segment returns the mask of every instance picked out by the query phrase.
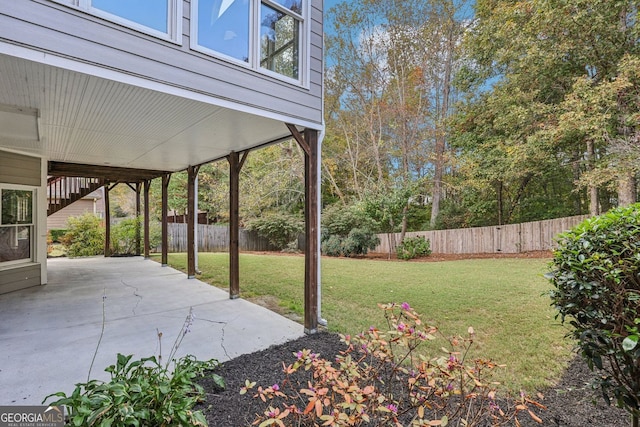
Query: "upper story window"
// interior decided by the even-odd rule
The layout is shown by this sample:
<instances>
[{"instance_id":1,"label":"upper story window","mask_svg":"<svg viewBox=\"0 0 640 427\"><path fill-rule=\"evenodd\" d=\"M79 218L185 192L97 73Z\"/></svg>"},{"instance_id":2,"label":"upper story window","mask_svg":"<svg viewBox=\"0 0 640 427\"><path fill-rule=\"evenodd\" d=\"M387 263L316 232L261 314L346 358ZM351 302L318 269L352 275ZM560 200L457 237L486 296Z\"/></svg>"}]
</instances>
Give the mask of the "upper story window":
<instances>
[{"instance_id":1,"label":"upper story window","mask_svg":"<svg viewBox=\"0 0 640 427\"><path fill-rule=\"evenodd\" d=\"M182 0L54 0L54 1L72 6L89 13L154 36L176 42L180 41L180 27L182 15L178 13Z\"/></svg>"},{"instance_id":2,"label":"upper story window","mask_svg":"<svg viewBox=\"0 0 640 427\"><path fill-rule=\"evenodd\" d=\"M210 54L223 56L244 64L254 69L258 69L300 83L302 80L305 18L303 0L192 0L192 7L192 31L192 47Z\"/></svg>"}]
</instances>

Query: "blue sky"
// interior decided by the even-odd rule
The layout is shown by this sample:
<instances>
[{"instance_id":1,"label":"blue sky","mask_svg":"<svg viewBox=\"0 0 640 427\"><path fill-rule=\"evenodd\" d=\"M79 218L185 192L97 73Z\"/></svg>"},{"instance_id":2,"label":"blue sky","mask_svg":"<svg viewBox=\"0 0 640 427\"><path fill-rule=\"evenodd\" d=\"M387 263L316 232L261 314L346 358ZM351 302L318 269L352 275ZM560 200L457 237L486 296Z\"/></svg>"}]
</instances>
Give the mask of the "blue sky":
<instances>
[{"instance_id":1,"label":"blue sky","mask_svg":"<svg viewBox=\"0 0 640 427\"><path fill-rule=\"evenodd\" d=\"M325 0L324 3L324 9L325 11L334 6L338 3L339 3L343 0Z\"/></svg>"}]
</instances>

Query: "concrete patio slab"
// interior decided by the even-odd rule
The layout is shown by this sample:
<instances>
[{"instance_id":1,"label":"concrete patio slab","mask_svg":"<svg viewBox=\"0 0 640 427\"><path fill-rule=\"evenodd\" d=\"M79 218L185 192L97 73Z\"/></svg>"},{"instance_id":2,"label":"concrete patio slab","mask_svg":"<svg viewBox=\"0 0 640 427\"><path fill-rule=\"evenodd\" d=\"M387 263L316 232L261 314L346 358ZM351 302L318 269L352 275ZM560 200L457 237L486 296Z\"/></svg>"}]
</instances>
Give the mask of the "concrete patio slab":
<instances>
[{"instance_id":1,"label":"concrete patio slab","mask_svg":"<svg viewBox=\"0 0 640 427\"><path fill-rule=\"evenodd\" d=\"M222 361L303 336L303 326L264 308L241 299L230 300L227 292L194 279L188 279L184 273L141 257L123 258L94 257L75 259L51 259L48 264L48 285L0 295L0 405L39 405L47 394L59 391L70 393L76 383L86 381L98 340L102 337L90 377L107 381L108 375L103 369L115 362L117 353L132 354L136 358L161 355L166 359L177 337L182 333L185 320L191 309L195 317L178 350L176 357L191 354L202 360L214 358ZM158 340L158 332L162 332L162 340Z\"/></svg>"}]
</instances>

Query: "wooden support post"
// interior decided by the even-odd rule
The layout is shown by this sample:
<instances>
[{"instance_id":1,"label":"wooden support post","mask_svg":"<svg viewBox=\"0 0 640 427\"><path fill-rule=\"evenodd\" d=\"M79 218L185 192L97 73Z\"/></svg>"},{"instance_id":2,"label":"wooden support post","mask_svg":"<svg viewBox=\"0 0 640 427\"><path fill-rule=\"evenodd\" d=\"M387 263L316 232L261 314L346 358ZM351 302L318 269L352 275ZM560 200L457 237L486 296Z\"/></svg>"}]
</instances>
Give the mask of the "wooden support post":
<instances>
[{"instance_id":1,"label":"wooden support post","mask_svg":"<svg viewBox=\"0 0 640 427\"><path fill-rule=\"evenodd\" d=\"M231 152L227 158L230 168L230 192L229 196L230 204L230 219L229 232L230 236L229 249L230 268L229 279L229 295L231 299L235 299L239 297L239 175L249 151L245 151L241 159L238 152Z\"/></svg>"},{"instance_id":2,"label":"wooden support post","mask_svg":"<svg viewBox=\"0 0 640 427\"><path fill-rule=\"evenodd\" d=\"M149 200L150 188L151 180L145 180L144 183L144 228L143 232L144 236L144 256L147 260L150 256L150 211Z\"/></svg>"},{"instance_id":3,"label":"wooden support post","mask_svg":"<svg viewBox=\"0 0 640 427\"><path fill-rule=\"evenodd\" d=\"M162 177L162 219L161 226L162 240L161 247L162 245L161 264L163 266L168 266L168 198L168 188L171 176L170 174L163 174Z\"/></svg>"},{"instance_id":4,"label":"wooden support post","mask_svg":"<svg viewBox=\"0 0 640 427\"><path fill-rule=\"evenodd\" d=\"M317 162L318 150L318 130L304 129L304 139L310 151L305 154L305 260L304 324L305 333L309 334L317 332L318 324L318 230L319 225L318 210L318 166Z\"/></svg>"},{"instance_id":5,"label":"wooden support post","mask_svg":"<svg viewBox=\"0 0 640 427\"><path fill-rule=\"evenodd\" d=\"M136 242L136 250L135 254L138 256L141 255L141 231L140 227L141 227L140 221L141 211L141 194L142 184L139 182L137 182L135 187L136 197L136 230L135 234Z\"/></svg>"},{"instance_id":6,"label":"wooden support post","mask_svg":"<svg viewBox=\"0 0 640 427\"><path fill-rule=\"evenodd\" d=\"M111 241L110 218L110 202L109 198L110 184L108 181L105 181L104 190L105 217L105 232L104 255L106 257L111 257Z\"/></svg>"},{"instance_id":7,"label":"wooden support post","mask_svg":"<svg viewBox=\"0 0 640 427\"><path fill-rule=\"evenodd\" d=\"M188 166L187 197L187 258L188 262L187 269L187 275L190 279L195 278L196 271L195 252L195 231L197 212L194 212L195 204L195 197L198 197L195 193L195 182L199 170L199 166Z\"/></svg>"},{"instance_id":8,"label":"wooden support post","mask_svg":"<svg viewBox=\"0 0 640 427\"><path fill-rule=\"evenodd\" d=\"M305 155L305 267L304 290L304 327L305 333L310 334L317 332L318 326L318 231L319 224L318 211L318 143L318 131L308 128L301 134L294 125L286 124L292 135L304 151Z\"/></svg>"}]
</instances>

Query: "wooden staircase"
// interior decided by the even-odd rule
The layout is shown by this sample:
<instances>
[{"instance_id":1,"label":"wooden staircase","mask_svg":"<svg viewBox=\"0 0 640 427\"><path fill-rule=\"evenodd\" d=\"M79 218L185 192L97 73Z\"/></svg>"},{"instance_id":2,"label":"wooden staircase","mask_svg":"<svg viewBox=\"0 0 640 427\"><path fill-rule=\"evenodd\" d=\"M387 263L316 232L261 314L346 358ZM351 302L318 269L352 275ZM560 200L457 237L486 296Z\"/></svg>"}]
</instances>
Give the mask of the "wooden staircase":
<instances>
[{"instance_id":1,"label":"wooden staircase","mask_svg":"<svg viewBox=\"0 0 640 427\"><path fill-rule=\"evenodd\" d=\"M104 180L100 178L72 177L48 177L48 202L47 217L69 205L98 189L104 185Z\"/></svg>"}]
</instances>

